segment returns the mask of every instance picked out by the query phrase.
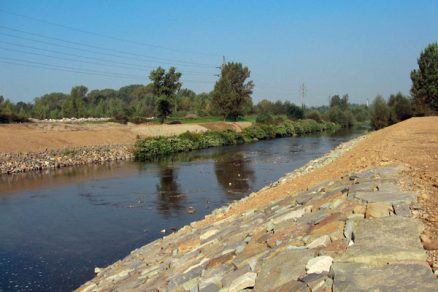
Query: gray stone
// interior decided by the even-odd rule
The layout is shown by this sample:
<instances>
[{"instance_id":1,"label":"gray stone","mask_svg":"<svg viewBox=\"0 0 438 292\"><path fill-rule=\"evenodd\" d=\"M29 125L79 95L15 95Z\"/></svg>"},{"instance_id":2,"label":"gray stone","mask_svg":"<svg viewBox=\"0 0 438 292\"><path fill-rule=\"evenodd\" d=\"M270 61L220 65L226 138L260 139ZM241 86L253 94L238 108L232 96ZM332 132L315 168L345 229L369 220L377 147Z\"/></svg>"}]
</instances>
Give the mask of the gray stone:
<instances>
[{"instance_id":1,"label":"gray stone","mask_svg":"<svg viewBox=\"0 0 438 292\"><path fill-rule=\"evenodd\" d=\"M346 253L341 256L337 261L344 262L352 262L377 265L400 261L426 261L426 255L419 238L423 228L420 222L416 219L397 216L392 216L388 217L384 217L371 220L363 220L359 222L354 233L354 244L348 248Z\"/></svg>"},{"instance_id":2,"label":"gray stone","mask_svg":"<svg viewBox=\"0 0 438 292\"><path fill-rule=\"evenodd\" d=\"M222 279L222 283L223 287L230 287L234 280L250 272L251 272L250 266L248 265L234 271L232 271L226 274L225 275Z\"/></svg>"},{"instance_id":3,"label":"gray stone","mask_svg":"<svg viewBox=\"0 0 438 292\"><path fill-rule=\"evenodd\" d=\"M408 204L403 203L399 203L397 204L393 204L394 211L396 215L406 217L411 217L411 211Z\"/></svg>"},{"instance_id":4,"label":"gray stone","mask_svg":"<svg viewBox=\"0 0 438 292\"><path fill-rule=\"evenodd\" d=\"M385 192L380 191L376 192L358 192L354 193L355 198L356 198L360 199L369 203L382 202L393 203L391 204L400 203L405 203L409 204L410 203L416 199L416 194L412 192Z\"/></svg>"},{"instance_id":5,"label":"gray stone","mask_svg":"<svg viewBox=\"0 0 438 292\"><path fill-rule=\"evenodd\" d=\"M330 278L329 277L327 273L321 273L317 274L313 273L312 274L308 274L300 279L300 281L304 282L309 287L311 291L325 291L320 288L331 288L332 286L332 279Z\"/></svg>"},{"instance_id":6,"label":"gray stone","mask_svg":"<svg viewBox=\"0 0 438 292\"><path fill-rule=\"evenodd\" d=\"M258 273L255 288L256 291L266 291L271 289L273 290L292 280L297 280L300 276L305 274L305 266L310 259L313 258L313 252L307 249L301 250L291 250L287 249L278 252L262 260L261 265L257 267Z\"/></svg>"},{"instance_id":7,"label":"gray stone","mask_svg":"<svg viewBox=\"0 0 438 292\"><path fill-rule=\"evenodd\" d=\"M334 263L333 267L334 273L334 280L333 291L355 291L420 291L424 292L431 291L438 291L438 282L434 277L430 268L425 264L391 264L378 267L373 267L362 264L352 263Z\"/></svg>"}]
</instances>

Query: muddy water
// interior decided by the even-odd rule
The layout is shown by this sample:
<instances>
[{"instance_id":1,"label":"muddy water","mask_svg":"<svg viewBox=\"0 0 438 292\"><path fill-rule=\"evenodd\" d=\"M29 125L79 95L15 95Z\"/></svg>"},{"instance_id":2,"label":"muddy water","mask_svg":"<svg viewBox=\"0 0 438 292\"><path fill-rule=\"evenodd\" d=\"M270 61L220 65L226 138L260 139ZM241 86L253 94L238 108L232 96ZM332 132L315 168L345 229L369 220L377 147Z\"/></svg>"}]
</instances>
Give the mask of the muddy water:
<instances>
[{"instance_id":1,"label":"muddy water","mask_svg":"<svg viewBox=\"0 0 438 292\"><path fill-rule=\"evenodd\" d=\"M229 202L243 197L276 180L283 175L322 155L341 143L360 135L358 131L345 131L329 135L277 139L253 144L215 148L176 155L154 163L123 162L66 169L45 173L33 173L11 176L0 176L0 291L18 290L25 291L62 291L71 290L93 277L94 268L106 266L127 255L132 250L162 236L160 230L164 229L168 232L198 219Z\"/></svg>"}]
</instances>

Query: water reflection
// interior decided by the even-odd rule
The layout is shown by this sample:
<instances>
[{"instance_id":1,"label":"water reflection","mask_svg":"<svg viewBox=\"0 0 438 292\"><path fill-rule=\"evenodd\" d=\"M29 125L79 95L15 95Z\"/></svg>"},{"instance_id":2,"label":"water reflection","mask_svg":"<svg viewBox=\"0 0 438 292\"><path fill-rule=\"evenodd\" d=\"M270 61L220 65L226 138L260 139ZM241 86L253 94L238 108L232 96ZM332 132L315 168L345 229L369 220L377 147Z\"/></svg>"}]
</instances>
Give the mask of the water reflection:
<instances>
[{"instance_id":1,"label":"water reflection","mask_svg":"<svg viewBox=\"0 0 438 292\"><path fill-rule=\"evenodd\" d=\"M181 192L181 188L177 181L177 169L172 165L163 165L160 170L160 182L156 186L158 197L158 210L160 214L167 215L171 215L173 211L178 215L183 208L182 200L183 201L186 195Z\"/></svg>"},{"instance_id":2,"label":"water reflection","mask_svg":"<svg viewBox=\"0 0 438 292\"><path fill-rule=\"evenodd\" d=\"M244 154L240 152L236 153L228 153L220 157L215 160L215 172L217 180L220 185L225 192L230 195L237 195L249 192L255 180L255 176L254 171L251 166L251 161L245 158Z\"/></svg>"}]
</instances>

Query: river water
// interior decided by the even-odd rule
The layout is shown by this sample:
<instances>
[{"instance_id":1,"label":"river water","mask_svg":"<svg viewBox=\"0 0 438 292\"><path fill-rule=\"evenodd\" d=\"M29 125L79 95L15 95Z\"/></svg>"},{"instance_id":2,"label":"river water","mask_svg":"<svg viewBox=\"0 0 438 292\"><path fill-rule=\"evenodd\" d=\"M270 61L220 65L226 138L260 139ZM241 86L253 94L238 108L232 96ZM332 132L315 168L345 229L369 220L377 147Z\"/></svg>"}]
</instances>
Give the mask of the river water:
<instances>
[{"instance_id":1,"label":"river water","mask_svg":"<svg viewBox=\"0 0 438 292\"><path fill-rule=\"evenodd\" d=\"M360 135L361 131L343 131L330 135L284 138L243 145L213 148L176 155L154 163L122 162L62 169L45 173L36 172L11 176L0 176L0 291L61 291L72 290L93 277L95 267L104 267L127 255L130 251L162 236L159 230L166 229L166 233L203 217L214 209L241 198L276 180L285 174L324 154L339 144Z\"/></svg>"}]
</instances>

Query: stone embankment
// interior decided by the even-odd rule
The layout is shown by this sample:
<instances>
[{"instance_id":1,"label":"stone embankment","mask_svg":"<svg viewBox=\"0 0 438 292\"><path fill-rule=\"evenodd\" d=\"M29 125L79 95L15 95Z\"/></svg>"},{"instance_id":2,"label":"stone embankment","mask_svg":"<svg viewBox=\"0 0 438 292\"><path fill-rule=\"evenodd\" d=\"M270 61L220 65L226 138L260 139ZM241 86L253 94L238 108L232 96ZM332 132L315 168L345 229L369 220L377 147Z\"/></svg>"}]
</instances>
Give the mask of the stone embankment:
<instances>
[{"instance_id":1,"label":"stone embankment","mask_svg":"<svg viewBox=\"0 0 438 292\"><path fill-rule=\"evenodd\" d=\"M41 152L17 153L0 153L0 174L9 174L18 173L36 170L53 169L64 167L102 163L109 161L124 160L133 159L132 146L126 145L107 145L103 146L91 146L74 148L62 150L49 150Z\"/></svg>"},{"instance_id":2,"label":"stone embankment","mask_svg":"<svg viewBox=\"0 0 438 292\"><path fill-rule=\"evenodd\" d=\"M438 283L431 268L426 261L426 253L419 239L423 228L422 222L414 218L418 210L417 194L402 189L401 184L403 166L392 165L350 174L335 180L326 181L303 192L287 194L280 200L271 202L262 208L247 210L243 213L227 217L222 207L206 217L212 220L212 224L193 224L136 250L124 259L104 269L96 269L98 275L78 289L80 291L239 291L247 289L258 291L438 291Z\"/></svg>"},{"instance_id":3,"label":"stone embankment","mask_svg":"<svg viewBox=\"0 0 438 292\"><path fill-rule=\"evenodd\" d=\"M112 119L110 118L92 118L94 117L86 118L73 118L51 119L45 119L41 120L32 118L29 118L30 121L36 123L75 123L94 122L104 122L109 121Z\"/></svg>"}]
</instances>

